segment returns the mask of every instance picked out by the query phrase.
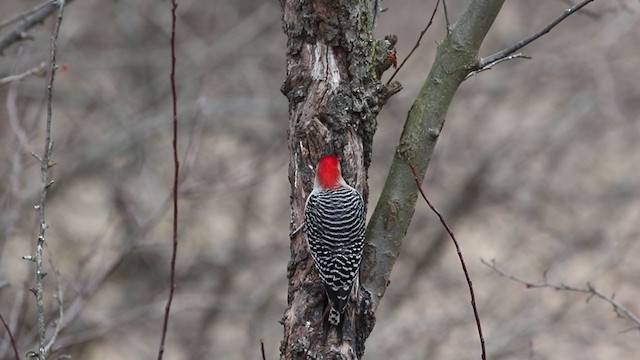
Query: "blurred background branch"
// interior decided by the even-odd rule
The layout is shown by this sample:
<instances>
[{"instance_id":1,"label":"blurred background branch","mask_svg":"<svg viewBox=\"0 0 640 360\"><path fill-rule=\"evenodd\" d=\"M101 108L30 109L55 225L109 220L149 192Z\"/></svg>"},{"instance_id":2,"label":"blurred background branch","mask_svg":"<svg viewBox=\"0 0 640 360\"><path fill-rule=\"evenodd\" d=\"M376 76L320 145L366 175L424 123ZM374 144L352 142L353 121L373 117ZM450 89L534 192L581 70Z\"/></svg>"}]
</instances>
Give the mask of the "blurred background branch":
<instances>
[{"instance_id":1,"label":"blurred background branch","mask_svg":"<svg viewBox=\"0 0 640 360\"><path fill-rule=\"evenodd\" d=\"M36 25L40 24L48 17L55 13L55 11L64 6L65 3L70 3L74 0L48 0L30 9L28 9L23 12L10 17L0 22L0 29L15 23L16 25L4 34L0 36L0 54L4 53L5 49L15 43L32 38L28 33L29 30Z\"/></svg>"},{"instance_id":2,"label":"blurred background branch","mask_svg":"<svg viewBox=\"0 0 640 360\"><path fill-rule=\"evenodd\" d=\"M636 324L635 328L640 330L640 317L631 311L615 299L615 292L612 296L607 295L601 290L595 287L591 283L587 283L585 288L580 288L563 284L555 284L548 282L545 275L544 281L538 282L533 282L524 280L506 272L498 267L495 261L488 262L482 259L481 260L482 263L490 268L499 275L523 285L528 289L549 288L558 291L565 291L583 293L589 295L587 302L593 297L598 298L608 303L612 306L615 313L619 316L627 319Z\"/></svg>"}]
</instances>

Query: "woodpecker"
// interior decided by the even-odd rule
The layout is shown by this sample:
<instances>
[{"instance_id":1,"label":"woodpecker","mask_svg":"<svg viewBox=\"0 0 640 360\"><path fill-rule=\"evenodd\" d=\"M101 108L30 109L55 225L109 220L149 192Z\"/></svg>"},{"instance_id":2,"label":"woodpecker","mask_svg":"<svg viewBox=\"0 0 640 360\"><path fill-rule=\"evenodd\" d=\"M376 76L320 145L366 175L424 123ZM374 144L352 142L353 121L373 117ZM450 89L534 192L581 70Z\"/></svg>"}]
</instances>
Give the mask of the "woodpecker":
<instances>
[{"instance_id":1,"label":"woodpecker","mask_svg":"<svg viewBox=\"0 0 640 360\"><path fill-rule=\"evenodd\" d=\"M361 262L365 235L365 205L362 195L355 189L347 184L342 176L338 158L331 155L326 155L319 160L314 181L314 188L306 200L304 216L304 228L310 252L313 258L315 267L324 285L329 302L330 309L328 319L329 323L336 326L340 323L340 314L344 312L347 303L347 299L355 283L358 284L359 271Z\"/></svg>"}]
</instances>

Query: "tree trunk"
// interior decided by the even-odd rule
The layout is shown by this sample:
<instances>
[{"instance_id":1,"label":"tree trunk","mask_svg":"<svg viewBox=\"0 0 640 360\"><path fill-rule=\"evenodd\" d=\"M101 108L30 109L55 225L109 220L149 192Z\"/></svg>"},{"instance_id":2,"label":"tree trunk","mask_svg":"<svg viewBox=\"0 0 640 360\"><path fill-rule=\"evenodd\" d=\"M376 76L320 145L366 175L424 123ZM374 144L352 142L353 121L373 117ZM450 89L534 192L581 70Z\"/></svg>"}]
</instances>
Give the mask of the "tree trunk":
<instances>
[{"instance_id":1,"label":"tree trunk","mask_svg":"<svg viewBox=\"0 0 640 360\"><path fill-rule=\"evenodd\" d=\"M375 10L374 2L353 0L317 0L313 1L281 0L284 30L288 38L287 75L282 90L289 100L289 145L290 155L289 178L291 186L291 229L302 225L305 201L312 188L316 163L323 154L334 154L340 159L345 180L363 194L364 198L368 197L367 170L371 157L371 145L376 126L376 117L387 96L388 90L379 80L380 76L393 62L392 48L395 42L390 40L376 41L372 34ZM291 259L287 269L289 282L288 307L283 317L284 337L280 349L282 359L359 359L364 351L364 343L371 331L375 320L368 294L362 289L351 300L345 312L341 329L333 327L325 323L326 295L309 255L304 232L298 232L291 240Z\"/></svg>"},{"instance_id":2,"label":"tree trunk","mask_svg":"<svg viewBox=\"0 0 640 360\"><path fill-rule=\"evenodd\" d=\"M478 50L505 0L471 0L455 24L448 28L446 37L439 45L434 64L409 114L382 193L368 225L358 296L353 296L345 313L345 320L340 329L324 326L326 295L314 268L303 232L298 232L291 240L291 258L288 268L289 289L288 306L283 319L284 337L280 348L283 359L360 359L364 352L364 344L375 323L374 313L389 283L389 277L400 250L415 207L417 189L406 162L414 164L421 182L444 123L448 108L458 87L470 72L478 69ZM312 187L315 165L323 154L333 154L340 157L344 179L368 198L367 171L371 157L371 146L376 127L376 117L389 95L400 88L397 84L392 91L380 83L380 76L395 60L395 36L388 36L382 41L375 41L372 34L376 11L375 0L282 0L284 31L288 37L287 76L282 90L289 100L289 143L291 158L289 172L291 187L291 228L296 229L303 221L304 203Z\"/></svg>"}]
</instances>

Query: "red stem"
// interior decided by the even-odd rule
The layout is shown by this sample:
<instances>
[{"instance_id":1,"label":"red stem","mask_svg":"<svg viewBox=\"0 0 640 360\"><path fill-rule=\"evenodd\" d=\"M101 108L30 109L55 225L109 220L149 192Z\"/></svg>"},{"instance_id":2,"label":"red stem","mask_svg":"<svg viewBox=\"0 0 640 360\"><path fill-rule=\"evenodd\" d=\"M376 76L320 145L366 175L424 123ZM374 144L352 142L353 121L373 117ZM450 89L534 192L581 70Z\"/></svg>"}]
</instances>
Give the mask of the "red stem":
<instances>
[{"instance_id":1,"label":"red stem","mask_svg":"<svg viewBox=\"0 0 640 360\"><path fill-rule=\"evenodd\" d=\"M481 345L482 355L482 359L486 360L486 355L485 342L483 336L480 319L476 304L472 282L461 251L458 243L451 229L442 215L432 204L428 199L422 188L419 178L413 165L409 160L406 160L414 177L417 187L423 198L431 209L437 216L451 238L455 246L469 289L472 307L476 323Z\"/></svg>"},{"instance_id":2,"label":"red stem","mask_svg":"<svg viewBox=\"0 0 640 360\"><path fill-rule=\"evenodd\" d=\"M393 79L396 75L419 46L420 42L427 31L432 24L439 5L441 0L438 0L435 6L429 21L425 28L421 31L416 43L415 43L413 47L408 54L401 63L395 70L385 85L389 85Z\"/></svg>"},{"instance_id":3,"label":"red stem","mask_svg":"<svg viewBox=\"0 0 640 360\"><path fill-rule=\"evenodd\" d=\"M170 73L173 108L173 139L172 143L173 147L174 172L173 191L173 224L172 243L173 245L170 266L170 285L169 296L166 304L162 330L161 341L158 356L158 360L162 359L164 352L164 348L168 325L170 311L175 289L175 271L178 243L178 202L179 164L177 146L178 121L177 110L177 97L175 75L176 60L175 51L176 13L177 5L177 0L172 0L172 18L171 41L171 75Z\"/></svg>"}]
</instances>

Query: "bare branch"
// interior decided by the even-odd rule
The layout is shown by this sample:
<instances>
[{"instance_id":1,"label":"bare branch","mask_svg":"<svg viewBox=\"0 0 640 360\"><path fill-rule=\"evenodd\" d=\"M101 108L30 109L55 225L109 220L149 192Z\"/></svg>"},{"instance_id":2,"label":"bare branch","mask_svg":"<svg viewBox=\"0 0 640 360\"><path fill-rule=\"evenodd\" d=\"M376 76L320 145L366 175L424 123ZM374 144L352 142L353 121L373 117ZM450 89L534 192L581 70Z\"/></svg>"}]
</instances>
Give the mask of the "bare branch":
<instances>
[{"instance_id":1,"label":"bare branch","mask_svg":"<svg viewBox=\"0 0 640 360\"><path fill-rule=\"evenodd\" d=\"M23 18L17 25L6 34L0 38L0 55L11 45L16 42L24 40L29 38L27 31L34 26L41 23L58 8L65 2L58 0L48 0L48 1L36 7L21 14L16 18ZM5 26L16 21L15 17L4 21L3 24ZM72 2L74 0L66 0L67 4Z\"/></svg>"},{"instance_id":2,"label":"bare branch","mask_svg":"<svg viewBox=\"0 0 640 360\"><path fill-rule=\"evenodd\" d=\"M599 19L602 15L602 13L597 12L586 9L582 9L580 12L581 15L588 17L592 19ZM559 0L562 2L566 4L571 7L577 4L579 2L575 0Z\"/></svg>"},{"instance_id":3,"label":"bare branch","mask_svg":"<svg viewBox=\"0 0 640 360\"><path fill-rule=\"evenodd\" d=\"M42 76L46 75L47 63L43 61L39 65L28 70L22 73L8 76L0 79L0 85L2 85L16 81L19 81L33 75L38 76Z\"/></svg>"},{"instance_id":4,"label":"bare branch","mask_svg":"<svg viewBox=\"0 0 640 360\"><path fill-rule=\"evenodd\" d=\"M557 18L537 32L513 45L490 56L480 59L475 70L482 69L487 66L491 65L491 66L495 65L498 60L505 58L544 35L561 22L594 0L584 0L570 8L565 10L562 15Z\"/></svg>"},{"instance_id":5,"label":"bare branch","mask_svg":"<svg viewBox=\"0 0 640 360\"><path fill-rule=\"evenodd\" d=\"M475 299L475 296L471 279L458 243L450 227L442 215L428 199L422 187L421 182L412 163L408 159L407 163L411 171L417 187L422 197L430 208L438 217L441 223L444 227L452 240L456 249L468 286L470 294L472 308L474 315L481 345L481 359L486 360L486 352L485 343L482 331L481 323Z\"/></svg>"},{"instance_id":6,"label":"bare branch","mask_svg":"<svg viewBox=\"0 0 640 360\"><path fill-rule=\"evenodd\" d=\"M482 259L481 260L482 263L493 270L499 275L523 285L528 289L535 288L549 288L558 291L566 291L583 293L589 295L589 298L596 297L610 304L618 315L623 317L635 323L637 325L634 327L640 330L640 316L634 313L614 299L615 295L609 296L599 289L595 287L590 283L586 283L586 287L582 288L574 287L563 284L553 284L546 281L546 273L543 281L537 283L524 280L506 272L498 267L493 259L490 263Z\"/></svg>"},{"instance_id":7,"label":"bare branch","mask_svg":"<svg viewBox=\"0 0 640 360\"><path fill-rule=\"evenodd\" d=\"M49 171L55 164L52 160L53 141L51 135L52 111L53 85L57 68L56 59L57 41L62 20L65 4L65 0L58 0L55 4L59 9L57 20L51 39L50 74L48 85L47 106L47 116L46 120L44 153L40 160L41 170L41 180L42 186L39 203L36 206L39 216L39 234L37 240L36 253L34 259L36 266L36 286L34 290L36 301L38 330L39 336L37 353L40 360L46 360L45 341L46 343L46 328L44 304L43 281L46 274L43 268L43 249L45 245L45 232L48 227L45 216L45 204L49 188L54 183L50 179L50 175Z\"/></svg>"},{"instance_id":8,"label":"bare branch","mask_svg":"<svg viewBox=\"0 0 640 360\"><path fill-rule=\"evenodd\" d=\"M166 304L161 337L158 355L158 360L161 360L163 356L166 337L171 306L175 289L175 272L178 242L178 196L179 174L179 164L177 148L178 123L177 106L177 97L175 75L176 62L175 47L176 19L177 0L172 0L172 17L171 38L170 42L171 46L171 69L170 74L173 109L173 139L172 143L173 147L174 172L173 191L173 216L172 253L170 265L170 281L169 296Z\"/></svg>"},{"instance_id":9,"label":"bare branch","mask_svg":"<svg viewBox=\"0 0 640 360\"><path fill-rule=\"evenodd\" d=\"M168 196L162 203L146 221L133 231L130 235L125 238L126 248L112 260L102 266L100 271L94 273L88 282L78 289L78 294L69 304L64 312L64 317L61 323L61 332L78 317L84 307L104 284L107 280L120 266L137 245L140 240L155 226L166 213L170 206L171 196ZM90 250L88 255L82 257L82 262L87 262L90 255L95 255L94 251ZM69 339L62 339L62 347L69 346ZM75 271L76 274L82 273L82 263ZM31 341L33 334L22 338ZM132 213L126 212L126 216L133 217ZM83 337L91 337L92 335Z\"/></svg>"},{"instance_id":10,"label":"bare branch","mask_svg":"<svg viewBox=\"0 0 640 360\"><path fill-rule=\"evenodd\" d=\"M389 79L386 84L388 86L396 75L402 68L407 61L412 55L415 51L420 45L420 42L425 34L432 24L439 5L441 0L438 0L435 6L428 23L425 27L421 32L415 44L408 54L401 63L395 70Z\"/></svg>"}]
</instances>

